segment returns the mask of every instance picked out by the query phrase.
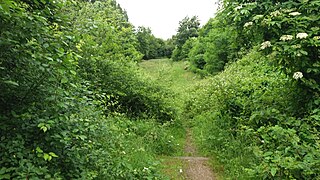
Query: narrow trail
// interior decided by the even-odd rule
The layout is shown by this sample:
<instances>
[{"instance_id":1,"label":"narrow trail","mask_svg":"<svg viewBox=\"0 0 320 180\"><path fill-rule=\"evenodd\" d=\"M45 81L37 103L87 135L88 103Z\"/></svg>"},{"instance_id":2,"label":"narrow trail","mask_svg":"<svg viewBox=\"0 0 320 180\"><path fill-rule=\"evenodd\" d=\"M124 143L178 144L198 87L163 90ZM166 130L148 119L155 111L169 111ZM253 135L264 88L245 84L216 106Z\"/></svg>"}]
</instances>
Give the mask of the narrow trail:
<instances>
[{"instance_id":1,"label":"narrow trail","mask_svg":"<svg viewBox=\"0 0 320 180\"><path fill-rule=\"evenodd\" d=\"M186 175L186 179L195 180L216 180L214 174L208 164L208 158L204 157L198 156L197 150L193 142L192 143L191 130L187 128L186 142L184 151L187 156L181 157L175 157L182 160L183 160L186 165L185 173Z\"/></svg>"},{"instance_id":2,"label":"narrow trail","mask_svg":"<svg viewBox=\"0 0 320 180\"><path fill-rule=\"evenodd\" d=\"M186 127L186 132L185 139L184 148L181 153L177 156L171 156L165 157L164 165L165 167L164 171L171 179L176 180L216 180L218 179L213 172L209 165L209 160L207 157L203 157L199 156L197 149L193 141L191 128ZM194 74L190 72L185 70L186 64L183 62L173 62L167 59L160 59L156 60L150 60L140 63L142 68L146 70L152 77L161 82L165 84L178 94L178 97L173 101L176 101L176 106L182 108L186 98L188 98L188 91L187 89L194 85L199 79L195 78Z\"/></svg>"}]
</instances>

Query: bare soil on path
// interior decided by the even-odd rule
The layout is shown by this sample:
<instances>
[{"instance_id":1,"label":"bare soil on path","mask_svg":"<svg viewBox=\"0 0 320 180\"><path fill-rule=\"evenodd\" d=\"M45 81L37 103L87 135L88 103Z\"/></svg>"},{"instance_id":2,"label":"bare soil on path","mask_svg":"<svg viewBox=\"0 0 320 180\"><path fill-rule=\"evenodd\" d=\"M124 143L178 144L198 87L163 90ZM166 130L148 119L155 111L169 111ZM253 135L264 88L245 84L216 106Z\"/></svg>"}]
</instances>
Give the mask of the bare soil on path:
<instances>
[{"instance_id":1,"label":"bare soil on path","mask_svg":"<svg viewBox=\"0 0 320 180\"><path fill-rule=\"evenodd\" d=\"M185 157L175 157L177 158L184 161L186 164L185 175L186 179L195 180L216 180L215 176L208 164L208 158L204 157L199 157L197 153L197 149L192 141L191 133L189 129L187 129L187 131L186 142L184 151L187 156Z\"/></svg>"}]
</instances>

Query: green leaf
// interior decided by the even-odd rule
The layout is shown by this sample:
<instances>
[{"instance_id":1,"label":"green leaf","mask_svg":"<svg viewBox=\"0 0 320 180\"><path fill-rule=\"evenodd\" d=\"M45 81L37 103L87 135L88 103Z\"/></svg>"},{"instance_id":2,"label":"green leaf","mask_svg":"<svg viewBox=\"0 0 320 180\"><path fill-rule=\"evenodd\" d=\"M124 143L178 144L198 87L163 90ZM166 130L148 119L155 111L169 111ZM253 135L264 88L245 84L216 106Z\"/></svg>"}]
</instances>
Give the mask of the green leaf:
<instances>
[{"instance_id":1,"label":"green leaf","mask_svg":"<svg viewBox=\"0 0 320 180\"><path fill-rule=\"evenodd\" d=\"M15 86L19 86L19 84L13 81L7 80L8 81L4 81L4 83Z\"/></svg>"},{"instance_id":2,"label":"green leaf","mask_svg":"<svg viewBox=\"0 0 320 180\"><path fill-rule=\"evenodd\" d=\"M49 129L45 126L41 126L43 127L39 128L45 132Z\"/></svg>"},{"instance_id":3,"label":"green leaf","mask_svg":"<svg viewBox=\"0 0 320 180\"><path fill-rule=\"evenodd\" d=\"M43 150L39 147L36 148L37 153L43 153Z\"/></svg>"},{"instance_id":4,"label":"green leaf","mask_svg":"<svg viewBox=\"0 0 320 180\"><path fill-rule=\"evenodd\" d=\"M70 70L70 73L74 75L78 74L75 72L77 71L72 70Z\"/></svg>"},{"instance_id":5,"label":"green leaf","mask_svg":"<svg viewBox=\"0 0 320 180\"><path fill-rule=\"evenodd\" d=\"M48 154L53 157L58 157L55 153L51 152Z\"/></svg>"},{"instance_id":6,"label":"green leaf","mask_svg":"<svg viewBox=\"0 0 320 180\"><path fill-rule=\"evenodd\" d=\"M45 153L44 154L43 156L44 160L49 161L52 160L50 158L51 156L49 154ZM49 159L50 159L50 160L49 160Z\"/></svg>"},{"instance_id":7,"label":"green leaf","mask_svg":"<svg viewBox=\"0 0 320 180\"><path fill-rule=\"evenodd\" d=\"M40 123L39 122L38 127L45 132L48 130L48 126L47 128L46 124L42 123Z\"/></svg>"},{"instance_id":8,"label":"green leaf","mask_svg":"<svg viewBox=\"0 0 320 180\"><path fill-rule=\"evenodd\" d=\"M271 168L271 175L274 177L275 176L277 172L277 168Z\"/></svg>"},{"instance_id":9,"label":"green leaf","mask_svg":"<svg viewBox=\"0 0 320 180\"><path fill-rule=\"evenodd\" d=\"M64 84L68 82L68 79L65 77L64 76L61 80L61 84L62 83Z\"/></svg>"},{"instance_id":10,"label":"green leaf","mask_svg":"<svg viewBox=\"0 0 320 180\"><path fill-rule=\"evenodd\" d=\"M9 174L0 174L0 179L11 179L11 178Z\"/></svg>"}]
</instances>

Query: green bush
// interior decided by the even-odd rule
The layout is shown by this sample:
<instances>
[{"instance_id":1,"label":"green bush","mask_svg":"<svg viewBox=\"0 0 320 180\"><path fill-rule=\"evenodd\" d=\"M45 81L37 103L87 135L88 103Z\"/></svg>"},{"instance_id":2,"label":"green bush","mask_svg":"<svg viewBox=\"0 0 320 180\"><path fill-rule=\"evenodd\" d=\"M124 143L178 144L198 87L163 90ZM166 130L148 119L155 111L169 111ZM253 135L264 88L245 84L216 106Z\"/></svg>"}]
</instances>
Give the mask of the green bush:
<instances>
[{"instance_id":1,"label":"green bush","mask_svg":"<svg viewBox=\"0 0 320 180\"><path fill-rule=\"evenodd\" d=\"M140 179L163 178L158 172L156 154L169 154L175 151L171 143L165 143L172 139L170 130L174 125L175 111L168 99L172 97L171 92L161 86L149 81L137 68L135 62L140 60L141 55L135 48L136 40L132 28L123 12L114 1L96 1L95 3L67 1L15 1L8 0L0 2L0 41L0 150L0 179ZM156 139L152 139L147 135L151 133ZM133 132L130 127L135 127Z\"/></svg>"},{"instance_id":2,"label":"green bush","mask_svg":"<svg viewBox=\"0 0 320 180\"><path fill-rule=\"evenodd\" d=\"M276 68L272 66L273 56L264 57L260 52L254 50L242 59L227 67L225 71L199 85L194 91L193 98L187 103L186 114L193 119L195 131L198 137L198 141L205 151L215 156L221 163L225 165L225 173L234 178L241 179L313 179L319 176L319 160L317 162L319 145L317 138L319 136L319 132L313 128L314 122L310 121L310 116L307 114L308 106L302 106L308 102L304 91L298 88L299 83L287 77Z\"/></svg>"}]
</instances>

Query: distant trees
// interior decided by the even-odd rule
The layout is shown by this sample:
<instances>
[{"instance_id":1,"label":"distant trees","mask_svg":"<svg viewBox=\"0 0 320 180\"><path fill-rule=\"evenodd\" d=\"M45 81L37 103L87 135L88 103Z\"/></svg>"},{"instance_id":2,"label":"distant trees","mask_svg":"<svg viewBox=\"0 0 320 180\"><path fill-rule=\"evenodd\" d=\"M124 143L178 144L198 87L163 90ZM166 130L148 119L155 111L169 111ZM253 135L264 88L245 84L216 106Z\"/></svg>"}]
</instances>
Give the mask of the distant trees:
<instances>
[{"instance_id":1,"label":"distant trees","mask_svg":"<svg viewBox=\"0 0 320 180\"><path fill-rule=\"evenodd\" d=\"M194 37L198 37L198 30L200 26L200 22L197 16L192 16L194 17L190 18L187 16L179 22L179 26L177 34L175 37L175 44L176 46L174 50L172 55L172 59L176 61L179 60L185 59L187 57L190 45L186 45L183 49L184 44L191 38Z\"/></svg>"},{"instance_id":2,"label":"distant trees","mask_svg":"<svg viewBox=\"0 0 320 180\"><path fill-rule=\"evenodd\" d=\"M156 38L152 33L151 29L141 26L139 26L136 30L136 36L138 41L137 50L141 53L143 54L143 59L147 60L149 59L153 59L157 58L164 57L171 55L172 50L168 47L166 42L162 39L160 38Z\"/></svg>"}]
</instances>

